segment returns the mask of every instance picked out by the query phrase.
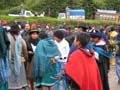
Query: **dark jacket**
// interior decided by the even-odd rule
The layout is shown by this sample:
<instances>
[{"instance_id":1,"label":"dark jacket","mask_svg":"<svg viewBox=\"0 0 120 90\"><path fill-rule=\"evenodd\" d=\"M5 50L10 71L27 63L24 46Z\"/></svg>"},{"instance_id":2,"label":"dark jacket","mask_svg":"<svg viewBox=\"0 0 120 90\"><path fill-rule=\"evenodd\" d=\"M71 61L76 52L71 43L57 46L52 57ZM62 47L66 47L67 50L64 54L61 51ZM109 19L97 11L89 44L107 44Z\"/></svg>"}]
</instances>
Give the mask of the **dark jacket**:
<instances>
[{"instance_id":1,"label":"dark jacket","mask_svg":"<svg viewBox=\"0 0 120 90\"><path fill-rule=\"evenodd\" d=\"M26 42L28 41L30 37L29 32L30 31L23 31L21 34L21 35Z\"/></svg>"},{"instance_id":2,"label":"dark jacket","mask_svg":"<svg viewBox=\"0 0 120 90\"><path fill-rule=\"evenodd\" d=\"M0 28L0 59L1 57L4 58L5 57L7 53L7 49L9 48L10 43L7 35L6 32L2 27L1 25Z\"/></svg>"},{"instance_id":3,"label":"dark jacket","mask_svg":"<svg viewBox=\"0 0 120 90\"><path fill-rule=\"evenodd\" d=\"M37 45L39 41L39 39L34 40L30 39L27 41L27 50L29 53L29 51L33 52L33 54L30 54L28 53L28 60L30 63L32 59L34 54L32 46L30 45L33 44L34 46L38 46Z\"/></svg>"}]
</instances>

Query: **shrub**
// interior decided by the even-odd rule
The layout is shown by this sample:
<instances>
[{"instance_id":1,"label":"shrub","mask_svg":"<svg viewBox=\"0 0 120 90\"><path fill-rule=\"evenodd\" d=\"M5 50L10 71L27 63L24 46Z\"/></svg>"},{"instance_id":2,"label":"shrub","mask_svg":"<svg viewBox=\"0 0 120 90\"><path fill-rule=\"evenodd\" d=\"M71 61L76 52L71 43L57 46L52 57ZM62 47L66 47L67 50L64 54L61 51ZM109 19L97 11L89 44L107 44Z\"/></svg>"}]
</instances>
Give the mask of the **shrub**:
<instances>
[{"instance_id":1,"label":"shrub","mask_svg":"<svg viewBox=\"0 0 120 90\"><path fill-rule=\"evenodd\" d=\"M63 19L59 19L48 17L19 17L5 16L0 16L1 21L2 20L6 20L9 24L10 23L16 20L19 21L27 21L31 23L38 23L44 25L48 24L48 23L54 26L59 26L59 24L64 22L68 25L72 27L77 25L81 23L85 25L92 25L96 26L103 25L119 25L119 23L114 21L110 21L96 20L81 20L83 21L77 20L73 20Z\"/></svg>"}]
</instances>

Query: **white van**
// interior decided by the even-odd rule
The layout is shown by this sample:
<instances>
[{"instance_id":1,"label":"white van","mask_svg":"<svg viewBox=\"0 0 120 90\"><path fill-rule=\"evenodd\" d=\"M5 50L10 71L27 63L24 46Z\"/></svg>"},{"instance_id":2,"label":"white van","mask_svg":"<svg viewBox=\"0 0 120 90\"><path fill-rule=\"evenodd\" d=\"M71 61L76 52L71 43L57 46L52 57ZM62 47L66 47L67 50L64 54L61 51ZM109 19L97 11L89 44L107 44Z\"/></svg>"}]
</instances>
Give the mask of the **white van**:
<instances>
[{"instance_id":1,"label":"white van","mask_svg":"<svg viewBox=\"0 0 120 90\"><path fill-rule=\"evenodd\" d=\"M20 16L27 17L31 17L36 16L30 11L26 11L28 10L24 11L24 14L7 14L10 16Z\"/></svg>"},{"instance_id":2,"label":"white van","mask_svg":"<svg viewBox=\"0 0 120 90\"><path fill-rule=\"evenodd\" d=\"M57 18L60 19L65 19L66 18L66 14L64 13L59 13Z\"/></svg>"}]
</instances>

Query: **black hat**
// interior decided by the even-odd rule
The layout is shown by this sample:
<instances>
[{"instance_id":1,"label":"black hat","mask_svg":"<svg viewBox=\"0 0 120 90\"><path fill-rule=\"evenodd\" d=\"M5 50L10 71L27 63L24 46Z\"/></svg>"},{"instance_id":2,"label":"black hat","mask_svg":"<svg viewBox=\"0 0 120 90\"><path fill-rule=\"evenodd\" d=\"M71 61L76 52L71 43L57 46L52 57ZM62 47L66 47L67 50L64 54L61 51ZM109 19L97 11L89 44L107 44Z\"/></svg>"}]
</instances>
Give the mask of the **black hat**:
<instances>
[{"instance_id":1,"label":"black hat","mask_svg":"<svg viewBox=\"0 0 120 90\"><path fill-rule=\"evenodd\" d=\"M97 38L95 37L101 38L102 36L102 32L101 34L100 30L92 30L94 31L90 32L90 34L92 38Z\"/></svg>"},{"instance_id":2,"label":"black hat","mask_svg":"<svg viewBox=\"0 0 120 90\"><path fill-rule=\"evenodd\" d=\"M86 26L82 25L78 25L77 28L82 28L84 32L86 32L88 28Z\"/></svg>"},{"instance_id":3,"label":"black hat","mask_svg":"<svg viewBox=\"0 0 120 90\"><path fill-rule=\"evenodd\" d=\"M60 39L63 39L64 37L64 33L60 30L58 30L54 32L54 36Z\"/></svg>"},{"instance_id":4,"label":"black hat","mask_svg":"<svg viewBox=\"0 0 120 90\"><path fill-rule=\"evenodd\" d=\"M110 32L115 30L115 27L111 25L112 26L108 26L107 25L106 30Z\"/></svg>"},{"instance_id":5,"label":"black hat","mask_svg":"<svg viewBox=\"0 0 120 90\"><path fill-rule=\"evenodd\" d=\"M29 32L30 35L35 32L38 34L39 34L39 31L35 29L31 30Z\"/></svg>"},{"instance_id":6,"label":"black hat","mask_svg":"<svg viewBox=\"0 0 120 90\"><path fill-rule=\"evenodd\" d=\"M20 30L20 28L18 24L13 24L13 26L12 24L10 28L12 28L8 31L13 32L19 32Z\"/></svg>"}]
</instances>

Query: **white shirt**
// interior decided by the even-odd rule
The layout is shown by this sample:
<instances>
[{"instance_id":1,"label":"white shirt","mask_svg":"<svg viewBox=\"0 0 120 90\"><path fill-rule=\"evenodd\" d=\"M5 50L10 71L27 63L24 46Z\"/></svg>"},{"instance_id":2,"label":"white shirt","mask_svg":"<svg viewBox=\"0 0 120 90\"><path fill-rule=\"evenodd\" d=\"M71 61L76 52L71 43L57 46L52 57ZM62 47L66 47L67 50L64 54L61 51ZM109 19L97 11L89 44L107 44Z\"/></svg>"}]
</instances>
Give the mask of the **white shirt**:
<instances>
[{"instance_id":1,"label":"white shirt","mask_svg":"<svg viewBox=\"0 0 120 90\"><path fill-rule=\"evenodd\" d=\"M34 46L31 42L31 44L33 51L34 52L35 52L36 46Z\"/></svg>"},{"instance_id":2,"label":"white shirt","mask_svg":"<svg viewBox=\"0 0 120 90\"><path fill-rule=\"evenodd\" d=\"M55 42L57 45L61 55L61 56L59 57L63 59L58 59L59 62L66 62L67 60L70 49L68 41L67 42L64 38L62 41L58 43L56 40ZM67 59L64 59L65 58Z\"/></svg>"}]
</instances>

